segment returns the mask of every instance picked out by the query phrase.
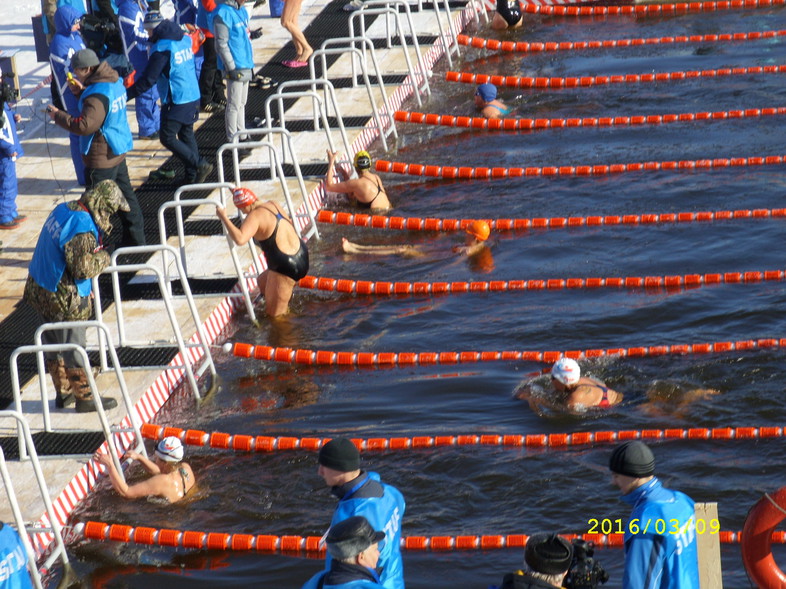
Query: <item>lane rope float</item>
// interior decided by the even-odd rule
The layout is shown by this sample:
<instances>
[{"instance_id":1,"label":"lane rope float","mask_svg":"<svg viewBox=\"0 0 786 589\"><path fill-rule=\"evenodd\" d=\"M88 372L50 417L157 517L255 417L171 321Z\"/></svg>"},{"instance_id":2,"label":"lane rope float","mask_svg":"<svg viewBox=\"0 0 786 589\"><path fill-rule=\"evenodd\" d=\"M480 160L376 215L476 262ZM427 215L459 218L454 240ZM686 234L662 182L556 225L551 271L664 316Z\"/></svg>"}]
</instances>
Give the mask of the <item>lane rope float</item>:
<instances>
[{"instance_id":1,"label":"lane rope float","mask_svg":"<svg viewBox=\"0 0 786 589\"><path fill-rule=\"evenodd\" d=\"M480 74L465 72L448 71L445 78L447 81L471 84L491 83L499 87L518 88L536 88L540 89L551 88L574 88L616 84L676 81L704 78L713 78L743 75L766 74L777 74L786 73L786 64L767 66L733 67L715 69L668 72L657 72L641 74L622 74L574 77L545 77L511 76Z\"/></svg>"},{"instance_id":2,"label":"lane rope float","mask_svg":"<svg viewBox=\"0 0 786 589\"><path fill-rule=\"evenodd\" d=\"M661 441L668 440L702 441L711 440L753 440L779 438L786 436L786 429L776 426L755 427L681 428L582 432L545 434L478 434L374 438L350 438L359 451L406 450L425 448L478 446L542 448L563 448L602 444L615 444L622 441L635 440ZM317 451L332 438L239 435L220 432L210 432L145 423L139 428L144 439L159 441L168 436L178 437L185 445L248 452L269 453L281 451L300 450Z\"/></svg>"},{"instance_id":3,"label":"lane rope float","mask_svg":"<svg viewBox=\"0 0 786 589\"><path fill-rule=\"evenodd\" d=\"M778 349L786 347L786 338L761 338L763 339L704 343L685 344L560 351L499 351L423 352L338 352L323 350L296 349L227 341L222 347L223 351L235 356L275 362L306 365L365 366L403 366L470 363L502 361L526 361L552 364L562 357L569 357L575 359L610 357L652 357L670 355L721 353L733 351L749 351L765 349Z\"/></svg>"},{"instance_id":4,"label":"lane rope float","mask_svg":"<svg viewBox=\"0 0 786 589\"><path fill-rule=\"evenodd\" d=\"M204 550L253 551L271 553L290 553L294 552L321 553L325 551L319 536L234 534L198 531L186 531L88 521L75 524L73 528L75 536L87 539ZM418 536L401 537L401 549L409 551L483 550L525 547L529 536L522 534L505 535ZM559 534L569 541L579 538L594 542L596 547L619 548L624 546L624 534ZM732 544L739 543L741 532L721 531L717 532L721 543ZM786 543L786 532L775 532L772 536L772 542Z\"/></svg>"},{"instance_id":5,"label":"lane rope float","mask_svg":"<svg viewBox=\"0 0 786 589\"><path fill-rule=\"evenodd\" d=\"M664 288L668 289L697 288L708 285L731 284L755 284L765 281L780 281L786 279L786 272L782 270L675 275L638 277L634 276L623 277L516 280L435 282L397 282L342 279L307 275L298 282L299 287L306 289L364 295L397 295L450 294L490 292L536 291L551 290L605 288L654 289Z\"/></svg>"},{"instance_id":6,"label":"lane rope float","mask_svg":"<svg viewBox=\"0 0 786 589\"><path fill-rule=\"evenodd\" d=\"M538 14L544 16L596 16L600 15L623 16L640 16L669 15L692 12L710 12L726 10L765 8L783 5L786 0L731 0L727 1L677 3L665 4L624 5L600 6L548 6L522 3L523 11L530 14Z\"/></svg>"},{"instance_id":7,"label":"lane rope float","mask_svg":"<svg viewBox=\"0 0 786 589\"><path fill-rule=\"evenodd\" d=\"M545 42L524 42L502 41L495 39L476 37L461 34L457 36L457 44L480 49L485 49L494 51L527 53L595 49L638 47L642 46L692 43L752 41L786 36L786 29L776 31L762 31L696 35L681 35L664 37L636 38L605 40Z\"/></svg>"},{"instance_id":8,"label":"lane rope float","mask_svg":"<svg viewBox=\"0 0 786 589\"><path fill-rule=\"evenodd\" d=\"M707 211L649 214L631 214L581 217L564 217L505 219L484 219L495 231L531 229L560 229L568 227L638 225L719 221L724 220L781 218L786 216L786 208L778 209L745 209L718 211L713 212ZM475 219L445 219L372 215L360 213L339 212L323 209L317 212L317 222L380 229L419 231L464 231Z\"/></svg>"},{"instance_id":9,"label":"lane rope float","mask_svg":"<svg viewBox=\"0 0 786 589\"><path fill-rule=\"evenodd\" d=\"M778 155L670 161L657 161L611 164L564 166L544 166L519 168L452 166L429 165L381 160L376 160L375 171L410 175L415 176L438 177L452 179L495 179L540 176L595 176L631 172L716 169L749 166L780 165L784 163L784 156Z\"/></svg>"},{"instance_id":10,"label":"lane rope float","mask_svg":"<svg viewBox=\"0 0 786 589\"><path fill-rule=\"evenodd\" d=\"M722 111L671 114L570 118L510 118L488 119L484 117L476 117L445 115L405 111L395 111L394 118L397 122L465 128L493 130L532 130L574 128L587 128L622 126L659 125L670 123L729 120L786 114L786 107L768 107Z\"/></svg>"}]
</instances>

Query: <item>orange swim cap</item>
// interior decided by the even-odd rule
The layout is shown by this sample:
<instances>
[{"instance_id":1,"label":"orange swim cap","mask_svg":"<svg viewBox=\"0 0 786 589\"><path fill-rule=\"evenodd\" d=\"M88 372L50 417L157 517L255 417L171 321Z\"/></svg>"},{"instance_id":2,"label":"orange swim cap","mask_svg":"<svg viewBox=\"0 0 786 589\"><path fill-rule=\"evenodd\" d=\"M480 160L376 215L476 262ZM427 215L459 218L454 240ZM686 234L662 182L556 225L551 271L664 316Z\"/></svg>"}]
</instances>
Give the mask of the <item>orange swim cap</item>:
<instances>
[{"instance_id":1,"label":"orange swim cap","mask_svg":"<svg viewBox=\"0 0 786 589\"><path fill-rule=\"evenodd\" d=\"M485 221L479 220L475 220L466 228L466 233L473 236L480 241L484 241L488 239L491 230L489 224Z\"/></svg>"},{"instance_id":2,"label":"orange swim cap","mask_svg":"<svg viewBox=\"0 0 786 589\"><path fill-rule=\"evenodd\" d=\"M236 207L240 208L248 206L257 200L257 196L249 189L244 187L238 187L233 190L233 201Z\"/></svg>"}]
</instances>

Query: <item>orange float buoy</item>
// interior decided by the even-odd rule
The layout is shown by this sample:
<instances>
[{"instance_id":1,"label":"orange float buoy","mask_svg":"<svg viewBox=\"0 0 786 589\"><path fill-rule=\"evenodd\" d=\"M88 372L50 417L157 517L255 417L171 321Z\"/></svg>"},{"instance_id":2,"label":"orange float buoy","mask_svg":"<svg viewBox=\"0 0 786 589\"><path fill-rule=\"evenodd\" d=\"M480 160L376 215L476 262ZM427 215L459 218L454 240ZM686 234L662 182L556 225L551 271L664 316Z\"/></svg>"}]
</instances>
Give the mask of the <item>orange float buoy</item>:
<instances>
[{"instance_id":1,"label":"orange float buoy","mask_svg":"<svg viewBox=\"0 0 786 589\"><path fill-rule=\"evenodd\" d=\"M743 562L750 578L755 585L767 589L779 589L786 588L786 576L774 560L771 547L773 531L778 524L786 518L786 486L782 488L772 495L766 494L756 503L747 516L742 533L741 545Z\"/></svg>"}]
</instances>

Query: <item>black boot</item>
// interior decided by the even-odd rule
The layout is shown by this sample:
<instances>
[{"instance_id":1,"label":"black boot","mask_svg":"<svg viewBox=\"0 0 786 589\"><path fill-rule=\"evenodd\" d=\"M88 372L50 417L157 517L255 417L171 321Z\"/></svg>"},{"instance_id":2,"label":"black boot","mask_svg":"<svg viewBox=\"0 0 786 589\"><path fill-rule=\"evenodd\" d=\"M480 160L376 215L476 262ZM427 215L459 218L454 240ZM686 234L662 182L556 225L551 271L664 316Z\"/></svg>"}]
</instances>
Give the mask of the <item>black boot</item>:
<instances>
[{"instance_id":1,"label":"black boot","mask_svg":"<svg viewBox=\"0 0 786 589\"><path fill-rule=\"evenodd\" d=\"M75 410L79 413L95 412L97 410L93 393L90 387L88 379L84 370L80 368L69 368L67 371L75 399ZM99 397L102 406L105 411L117 407L117 401L113 398L109 397Z\"/></svg>"}]
</instances>

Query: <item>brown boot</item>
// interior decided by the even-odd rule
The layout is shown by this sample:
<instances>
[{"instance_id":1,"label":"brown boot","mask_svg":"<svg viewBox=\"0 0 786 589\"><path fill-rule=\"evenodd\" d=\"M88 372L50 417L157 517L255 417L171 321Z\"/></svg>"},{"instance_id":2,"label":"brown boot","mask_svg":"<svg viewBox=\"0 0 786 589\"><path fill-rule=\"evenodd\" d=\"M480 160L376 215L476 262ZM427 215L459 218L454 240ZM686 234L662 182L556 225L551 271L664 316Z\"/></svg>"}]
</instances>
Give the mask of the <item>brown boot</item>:
<instances>
[{"instance_id":1,"label":"brown boot","mask_svg":"<svg viewBox=\"0 0 786 589\"><path fill-rule=\"evenodd\" d=\"M88 381L87 375L83 369L79 368L68 368L67 372L75 399L75 408L76 412L81 413L92 412L96 411L96 406L94 397ZM100 401L105 411L117 407L117 402L114 398L106 397L100 397Z\"/></svg>"},{"instance_id":2,"label":"brown boot","mask_svg":"<svg viewBox=\"0 0 786 589\"><path fill-rule=\"evenodd\" d=\"M62 408L73 405L75 401L74 395L72 393L71 384L69 380L64 361L59 357L55 360L46 360L46 366L47 370L53 382L56 393L55 404L57 408Z\"/></svg>"}]
</instances>

